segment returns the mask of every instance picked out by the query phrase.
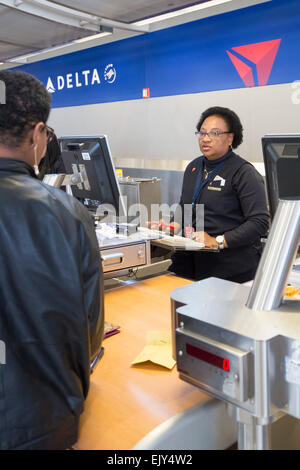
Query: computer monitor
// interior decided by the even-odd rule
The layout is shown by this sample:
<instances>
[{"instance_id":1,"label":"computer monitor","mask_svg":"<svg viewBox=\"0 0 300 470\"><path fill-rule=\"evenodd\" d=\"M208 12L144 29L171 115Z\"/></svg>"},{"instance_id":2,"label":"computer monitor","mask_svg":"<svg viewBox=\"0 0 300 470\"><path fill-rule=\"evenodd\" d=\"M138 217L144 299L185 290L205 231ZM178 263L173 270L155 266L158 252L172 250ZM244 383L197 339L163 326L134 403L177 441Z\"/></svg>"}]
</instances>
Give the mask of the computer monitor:
<instances>
[{"instance_id":1,"label":"computer monitor","mask_svg":"<svg viewBox=\"0 0 300 470\"><path fill-rule=\"evenodd\" d=\"M297 199L299 194L300 182L300 134L287 134L285 135L267 135L262 138L263 155L266 173L266 183L268 200L271 220L273 220L278 204L279 199Z\"/></svg>"},{"instance_id":2,"label":"computer monitor","mask_svg":"<svg viewBox=\"0 0 300 470\"><path fill-rule=\"evenodd\" d=\"M58 139L61 149L62 157L67 174L80 173L84 176L84 183L71 186L73 196L84 202L88 201L88 206L95 210L106 212L110 212L110 207L114 208L116 216L121 217L126 216L124 203L116 175L107 137L103 135L96 136L63 136Z\"/></svg>"}]
</instances>

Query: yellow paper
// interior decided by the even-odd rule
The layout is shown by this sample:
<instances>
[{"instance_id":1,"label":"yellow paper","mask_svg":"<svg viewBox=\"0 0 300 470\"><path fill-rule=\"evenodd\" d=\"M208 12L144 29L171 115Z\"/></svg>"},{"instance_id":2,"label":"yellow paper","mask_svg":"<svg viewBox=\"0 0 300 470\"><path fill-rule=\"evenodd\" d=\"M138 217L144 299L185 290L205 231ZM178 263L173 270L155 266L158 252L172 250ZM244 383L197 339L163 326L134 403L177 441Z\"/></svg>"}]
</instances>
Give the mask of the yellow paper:
<instances>
[{"instance_id":1,"label":"yellow paper","mask_svg":"<svg viewBox=\"0 0 300 470\"><path fill-rule=\"evenodd\" d=\"M147 338L146 345L141 352L132 363L132 365L148 361L161 365L169 369L172 369L176 363L172 357L171 333L163 331L148 331L147 334Z\"/></svg>"}]
</instances>

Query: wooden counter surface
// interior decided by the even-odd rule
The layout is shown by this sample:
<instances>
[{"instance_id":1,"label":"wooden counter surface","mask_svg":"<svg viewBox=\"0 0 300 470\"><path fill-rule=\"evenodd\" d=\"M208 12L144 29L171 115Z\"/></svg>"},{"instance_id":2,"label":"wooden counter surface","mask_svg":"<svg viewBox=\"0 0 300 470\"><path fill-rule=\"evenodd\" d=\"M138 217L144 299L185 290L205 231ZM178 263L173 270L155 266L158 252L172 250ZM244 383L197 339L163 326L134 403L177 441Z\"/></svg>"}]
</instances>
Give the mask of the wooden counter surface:
<instances>
[{"instance_id":1,"label":"wooden counter surface","mask_svg":"<svg viewBox=\"0 0 300 470\"><path fill-rule=\"evenodd\" d=\"M89 394L85 404L85 411L81 417L79 439L75 448L80 449L124 450L132 448L136 443L157 426L173 416L207 398L205 394L195 387L180 380L175 366L172 371L149 362L133 366L129 365L146 345L146 332L152 330L170 330L171 324L170 291L191 282L168 274L105 291L105 320L121 326L121 333L108 338L103 341L105 352L91 377L91 384Z\"/></svg>"}]
</instances>

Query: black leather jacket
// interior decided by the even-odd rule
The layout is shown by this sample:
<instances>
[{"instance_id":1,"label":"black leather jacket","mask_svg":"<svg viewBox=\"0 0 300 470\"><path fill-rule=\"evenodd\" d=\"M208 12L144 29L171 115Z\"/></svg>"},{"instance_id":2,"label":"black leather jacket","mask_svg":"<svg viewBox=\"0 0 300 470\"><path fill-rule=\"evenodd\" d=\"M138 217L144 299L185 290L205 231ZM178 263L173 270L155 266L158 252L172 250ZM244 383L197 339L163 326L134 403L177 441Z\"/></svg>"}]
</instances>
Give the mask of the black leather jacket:
<instances>
[{"instance_id":1,"label":"black leather jacket","mask_svg":"<svg viewBox=\"0 0 300 470\"><path fill-rule=\"evenodd\" d=\"M79 417L89 388L90 360L101 346L104 323L102 270L97 242L93 225L85 208L74 198L60 190L47 186L36 178L31 167L22 161L0 158L0 336L1 344L5 343L5 361L0 359L0 449L63 449L73 444L77 439Z\"/></svg>"}]
</instances>

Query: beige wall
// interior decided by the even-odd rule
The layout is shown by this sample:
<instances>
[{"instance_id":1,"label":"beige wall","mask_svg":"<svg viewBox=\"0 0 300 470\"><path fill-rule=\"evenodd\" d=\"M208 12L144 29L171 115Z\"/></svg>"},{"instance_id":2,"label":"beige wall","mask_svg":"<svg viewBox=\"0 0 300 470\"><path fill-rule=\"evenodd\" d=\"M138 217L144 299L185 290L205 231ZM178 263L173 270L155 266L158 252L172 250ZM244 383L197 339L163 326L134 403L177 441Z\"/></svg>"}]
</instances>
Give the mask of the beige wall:
<instances>
[{"instance_id":1,"label":"beige wall","mask_svg":"<svg viewBox=\"0 0 300 470\"><path fill-rule=\"evenodd\" d=\"M251 161L262 161L261 138L266 133L300 133L300 104L293 104L292 97L296 92L291 83L261 87L249 88L176 96L63 108L53 109L50 118L50 123L55 129L58 136L67 135L88 135L107 134L109 139L113 157L119 164L120 158L124 166L143 167L151 167L151 160L154 160L153 167L158 168L166 166L165 160L191 160L198 155L198 146L194 133L196 124L201 112L208 107L217 105L230 107L239 114L244 127L244 142L238 149L238 154Z\"/></svg>"}]
</instances>

